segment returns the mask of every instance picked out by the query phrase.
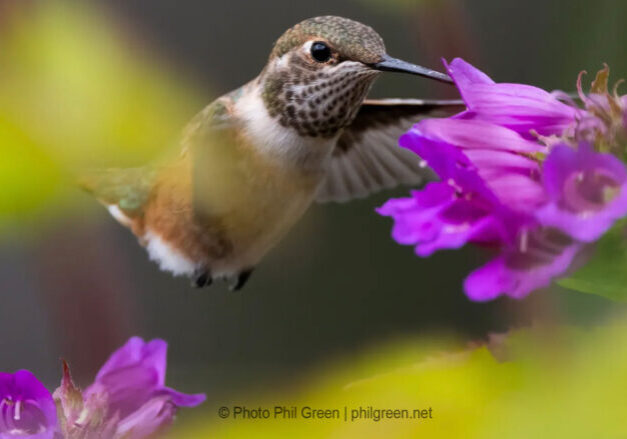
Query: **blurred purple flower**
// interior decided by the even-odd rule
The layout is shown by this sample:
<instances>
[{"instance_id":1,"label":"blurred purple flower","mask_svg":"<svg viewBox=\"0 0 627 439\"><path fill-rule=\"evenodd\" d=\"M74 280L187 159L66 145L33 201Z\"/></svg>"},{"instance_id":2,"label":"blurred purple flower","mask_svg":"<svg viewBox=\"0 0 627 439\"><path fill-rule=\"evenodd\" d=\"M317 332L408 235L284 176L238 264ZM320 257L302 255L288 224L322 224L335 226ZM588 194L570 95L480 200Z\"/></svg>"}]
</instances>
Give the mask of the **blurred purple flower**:
<instances>
[{"instance_id":1,"label":"blurred purple flower","mask_svg":"<svg viewBox=\"0 0 627 439\"><path fill-rule=\"evenodd\" d=\"M165 386L165 378L167 358L167 343L163 340L157 339L147 342L138 337L133 337L122 347L113 353L97 374L95 381L85 392L86 399L95 394L106 394L110 414L115 412L122 420L153 399L164 399L176 407L190 407L197 406L205 400L205 396L201 394L192 395L184 394Z\"/></svg>"},{"instance_id":2,"label":"blurred purple flower","mask_svg":"<svg viewBox=\"0 0 627 439\"><path fill-rule=\"evenodd\" d=\"M460 247L467 243L487 245L500 249L498 257L469 275L464 284L467 295L474 300L489 300L503 294L520 299L536 288L548 286L553 278L564 275L587 242L597 240L616 220L627 214L627 172L623 163L612 155L597 153L585 141L595 139L597 148L613 148L625 133L626 99L606 93L608 68L599 73L592 86L593 95L581 96L587 110L567 105L552 94L535 87L519 84L496 84L486 75L460 59L456 59L447 67L467 106L467 110L450 118L422 120L399 139L400 145L415 152L435 171L442 181L428 184L423 190L411 192L411 198L391 199L377 212L395 219L392 236L400 244L414 245L419 256L427 256L439 249Z\"/></svg>"},{"instance_id":3,"label":"blurred purple flower","mask_svg":"<svg viewBox=\"0 0 627 439\"><path fill-rule=\"evenodd\" d=\"M81 395L72 382L67 371L61 386L54 395L62 406L65 416L66 436L71 438L93 437L118 439L139 439L149 437L170 424L179 407L193 407L202 403L206 398L204 394L187 395L165 386L167 342L157 339L147 342L137 337L133 337L121 348L114 352L98 373L94 382Z\"/></svg>"},{"instance_id":4,"label":"blurred purple flower","mask_svg":"<svg viewBox=\"0 0 627 439\"><path fill-rule=\"evenodd\" d=\"M55 405L51 394L33 374L26 370L20 370L12 374L6 373L0 373L0 439L28 438L33 439L53 439L57 430L57 415Z\"/></svg>"}]
</instances>

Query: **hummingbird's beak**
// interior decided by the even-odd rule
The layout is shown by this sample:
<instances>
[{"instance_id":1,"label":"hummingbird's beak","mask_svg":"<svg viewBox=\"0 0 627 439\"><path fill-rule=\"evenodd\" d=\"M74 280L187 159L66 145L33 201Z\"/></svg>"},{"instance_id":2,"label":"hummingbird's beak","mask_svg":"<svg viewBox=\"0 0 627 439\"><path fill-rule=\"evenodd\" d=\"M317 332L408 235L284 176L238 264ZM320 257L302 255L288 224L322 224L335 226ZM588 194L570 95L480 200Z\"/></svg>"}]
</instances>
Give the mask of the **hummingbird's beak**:
<instances>
[{"instance_id":1,"label":"hummingbird's beak","mask_svg":"<svg viewBox=\"0 0 627 439\"><path fill-rule=\"evenodd\" d=\"M438 81L449 83L453 83L453 80L446 74L423 67L391 57L387 55L384 55L382 61L379 62L372 65L372 68L382 71L386 71L407 73L421 76L434 79Z\"/></svg>"}]
</instances>

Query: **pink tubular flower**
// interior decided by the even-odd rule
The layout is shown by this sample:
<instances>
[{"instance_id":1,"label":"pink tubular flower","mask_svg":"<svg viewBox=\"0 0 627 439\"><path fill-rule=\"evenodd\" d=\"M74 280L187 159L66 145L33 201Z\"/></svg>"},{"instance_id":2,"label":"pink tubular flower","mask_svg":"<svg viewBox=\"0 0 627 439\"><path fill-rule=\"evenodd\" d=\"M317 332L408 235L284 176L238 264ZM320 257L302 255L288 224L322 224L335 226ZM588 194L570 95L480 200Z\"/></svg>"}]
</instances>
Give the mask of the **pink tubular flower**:
<instances>
[{"instance_id":1,"label":"pink tubular flower","mask_svg":"<svg viewBox=\"0 0 627 439\"><path fill-rule=\"evenodd\" d=\"M95 381L84 393L87 400L94 395L106 395L109 413L118 415L121 420L135 412L145 404L154 399L164 400L176 407L193 407L205 401L205 395L187 395L165 386L165 381L167 345L165 341L157 339L147 342L138 337L133 337L122 347L113 353L97 374Z\"/></svg>"},{"instance_id":2,"label":"pink tubular flower","mask_svg":"<svg viewBox=\"0 0 627 439\"><path fill-rule=\"evenodd\" d=\"M521 84L496 84L486 75L460 59L455 59L447 67L468 109L450 118L422 120L399 139L400 146L416 152L442 180L427 185L423 190L412 192L410 198L393 199L377 210L379 214L394 218L393 239L402 244L415 246L417 255L425 257L440 249L458 248L467 243L486 244L499 250L499 255L489 263L470 274L463 285L471 300L491 300L503 294L519 299L532 291L549 285L552 279L564 275L586 243L596 240L612 226L615 221L627 214L627 171L624 164L611 154L596 152L593 148L624 154L627 137L627 99L607 93L607 68L599 73L592 86L593 95L582 95L585 110L561 102L555 95L538 88Z\"/></svg>"},{"instance_id":3,"label":"pink tubular flower","mask_svg":"<svg viewBox=\"0 0 627 439\"><path fill-rule=\"evenodd\" d=\"M65 416L63 424L67 438L143 439L151 436L171 423L179 407L195 407L205 400L204 394L188 395L165 386L165 380L167 345L165 341L157 339L145 343L141 338L133 337L121 348L114 352L98 373L93 384L82 393L73 384L66 367L63 383L55 393L55 397Z\"/></svg>"}]
</instances>

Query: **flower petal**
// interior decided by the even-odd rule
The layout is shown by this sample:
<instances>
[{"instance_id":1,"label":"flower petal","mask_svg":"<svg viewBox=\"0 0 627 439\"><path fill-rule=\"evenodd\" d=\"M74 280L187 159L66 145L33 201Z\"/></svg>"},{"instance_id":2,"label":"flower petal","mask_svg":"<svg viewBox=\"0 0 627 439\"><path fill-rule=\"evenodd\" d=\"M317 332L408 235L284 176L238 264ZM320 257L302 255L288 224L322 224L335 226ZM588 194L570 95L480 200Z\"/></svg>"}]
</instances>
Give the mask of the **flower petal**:
<instances>
[{"instance_id":1,"label":"flower petal","mask_svg":"<svg viewBox=\"0 0 627 439\"><path fill-rule=\"evenodd\" d=\"M491 300L503 294L519 299L524 297L534 290L548 286L554 278L564 274L584 245L575 241L553 229L537 229L530 232L523 239L528 242L521 246L505 248L499 256L485 265L474 271L465 279L464 286L465 292L470 299L476 301L484 301Z\"/></svg>"},{"instance_id":2,"label":"flower petal","mask_svg":"<svg viewBox=\"0 0 627 439\"><path fill-rule=\"evenodd\" d=\"M177 407L195 407L203 403L206 399L206 395L201 393L202 394L186 394L167 387L156 394L158 395L166 395L169 397L169 401Z\"/></svg>"},{"instance_id":3,"label":"flower petal","mask_svg":"<svg viewBox=\"0 0 627 439\"><path fill-rule=\"evenodd\" d=\"M577 116L582 111L561 102L552 94L540 88L523 84L503 83L496 84L483 73L460 58L456 58L447 67L449 74L454 80L469 110L458 117L489 122L511 129L529 139L533 139L532 130L542 135L561 134L565 129L573 124Z\"/></svg>"},{"instance_id":4,"label":"flower petal","mask_svg":"<svg viewBox=\"0 0 627 439\"><path fill-rule=\"evenodd\" d=\"M486 74L460 58L456 58L449 64L443 59L441 60L447 69L449 74L453 79L457 87L463 95L464 91L471 87L483 84L495 84L495 82Z\"/></svg>"},{"instance_id":5,"label":"flower petal","mask_svg":"<svg viewBox=\"0 0 627 439\"><path fill-rule=\"evenodd\" d=\"M51 394L31 372L26 370L20 370L12 374L0 373L0 439L20 437L35 439L52 439L56 433L58 425L56 408Z\"/></svg>"},{"instance_id":6,"label":"flower petal","mask_svg":"<svg viewBox=\"0 0 627 439\"><path fill-rule=\"evenodd\" d=\"M119 421L114 438L125 439L142 439L151 437L166 427L170 425L176 412L176 407L169 401L167 397L156 397L148 401L134 412L128 416Z\"/></svg>"},{"instance_id":7,"label":"flower petal","mask_svg":"<svg viewBox=\"0 0 627 439\"><path fill-rule=\"evenodd\" d=\"M513 152L525 152L529 153L541 151L545 148L536 142L525 139L516 132L488 121L480 120L450 119L428 119L415 124L413 129L419 136L439 141L465 149L480 149Z\"/></svg>"},{"instance_id":8,"label":"flower petal","mask_svg":"<svg viewBox=\"0 0 627 439\"><path fill-rule=\"evenodd\" d=\"M141 364L148 368L156 370L157 375L158 384L163 385L165 381L165 377L167 352L167 344L165 341L158 339L153 340L147 343L142 339L138 337L132 337L126 344L113 353L102 367L96 377L96 381L112 371L116 371L127 366Z\"/></svg>"},{"instance_id":9,"label":"flower petal","mask_svg":"<svg viewBox=\"0 0 627 439\"><path fill-rule=\"evenodd\" d=\"M133 337L121 348L112 354L98 374L94 383L84 392L85 406L87 411L86 424L96 431L100 428L109 431L117 428L120 435L114 437L139 439L146 437L169 423L177 407L191 407L202 403L206 398L204 394L187 395L165 386L167 343L159 339L146 342L137 337Z\"/></svg>"}]
</instances>

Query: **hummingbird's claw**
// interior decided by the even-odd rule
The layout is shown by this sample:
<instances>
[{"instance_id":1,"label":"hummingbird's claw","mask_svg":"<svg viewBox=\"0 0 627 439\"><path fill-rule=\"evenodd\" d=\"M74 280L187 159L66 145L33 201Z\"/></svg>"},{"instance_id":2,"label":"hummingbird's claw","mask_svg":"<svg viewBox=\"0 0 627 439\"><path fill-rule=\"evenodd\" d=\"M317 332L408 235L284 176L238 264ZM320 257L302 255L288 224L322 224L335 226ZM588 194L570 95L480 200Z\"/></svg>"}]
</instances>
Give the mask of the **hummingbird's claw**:
<instances>
[{"instance_id":1,"label":"hummingbird's claw","mask_svg":"<svg viewBox=\"0 0 627 439\"><path fill-rule=\"evenodd\" d=\"M247 282L251 275L253 271L253 269L249 269L239 273L235 278L234 282L229 286L229 290L232 291L237 291L241 289Z\"/></svg>"},{"instance_id":2,"label":"hummingbird's claw","mask_svg":"<svg viewBox=\"0 0 627 439\"><path fill-rule=\"evenodd\" d=\"M212 284L213 279L211 275L208 270L204 269L199 269L194 275L192 279L192 286L196 288L201 288L209 286Z\"/></svg>"}]
</instances>

